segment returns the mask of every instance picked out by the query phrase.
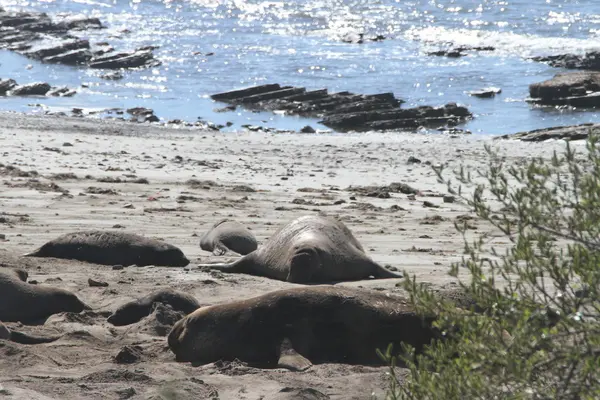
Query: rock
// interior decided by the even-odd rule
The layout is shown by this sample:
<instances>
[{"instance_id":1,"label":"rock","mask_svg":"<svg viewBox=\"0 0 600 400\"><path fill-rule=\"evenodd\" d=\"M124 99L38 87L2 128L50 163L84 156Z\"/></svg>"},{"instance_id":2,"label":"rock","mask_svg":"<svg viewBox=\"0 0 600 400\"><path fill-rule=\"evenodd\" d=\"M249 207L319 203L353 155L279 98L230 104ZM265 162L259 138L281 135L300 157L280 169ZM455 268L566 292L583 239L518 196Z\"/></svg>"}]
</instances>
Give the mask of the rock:
<instances>
[{"instance_id":1,"label":"rock","mask_svg":"<svg viewBox=\"0 0 600 400\"><path fill-rule=\"evenodd\" d=\"M107 80L119 80L123 78L123 74L121 72L115 71L116 72L111 72L104 74L100 75L100 78Z\"/></svg>"},{"instance_id":2,"label":"rock","mask_svg":"<svg viewBox=\"0 0 600 400\"><path fill-rule=\"evenodd\" d=\"M500 88L490 87L489 88L485 88L480 90L467 92L469 95L481 98L491 98L495 96L496 94L500 94L502 90Z\"/></svg>"},{"instance_id":3,"label":"rock","mask_svg":"<svg viewBox=\"0 0 600 400\"><path fill-rule=\"evenodd\" d=\"M91 287L108 287L109 285L107 282L99 281L94 280L90 278L88 278L88 285Z\"/></svg>"},{"instance_id":4,"label":"rock","mask_svg":"<svg viewBox=\"0 0 600 400\"><path fill-rule=\"evenodd\" d=\"M131 122L158 122L159 118L155 115L153 110L148 108L142 107L136 107L125 110L132 115Z\"/></svg>"},{"instance_id":5,"label":"rock","mask_svg":"<svg viewBox=\"0 0 600 400\"><path fill-rule=\"evenodd\" d=\"M316 133L316 130L310 126L306 125L308 126L303 127L300 131L302 133Z\"/></svg>"},{"instance_id":6,"label":"rock","mask_svg":"<svg viewBox=\"0 0 600 400\"><path fill-rule=\"evenodd\" d=\"M113 54L98 56L92 58L89 65L91 68L114 69L122 69L155 66L160 64L159 60L154 59L154 56L151 50L136 50L132 52L124 52Z\"/></svg>"},{"instance_id":7,"label":"rock","mask_svg":"<svg viewBox=\"0 0 600 400\"><path fill-rule=\"evenodd\" d=\"M549 56L543 56L533 57L532 60L546 63L553 67L572 69L579 69L596 71L600 71L600 51L592 51L583 55L569 54L565 54Z\"/></svg>"},{"instance_id":8,"label":"rock","mask_svg":"<svg viewBox=\"0 0 600 400\"><path fill-rule=\"evenodd\" d=\"M133 346L125 345L114 358L115 363L122 364L129 364L133 363L140 362L142 358L142 347L134 345Z\"/></svg>"},{"instance_id":9,"label":"rock","mask_svg":"<svg viewBox=\"0 0 600 400\"><path fill-rule=\"evenodd\" d=\"M455 200L454 196L450 195L444 195L443 198L443 202L446 203L454 203L455 201Z\"/></svg>"},{"instance_id":10,"label":"rock","mask_svg":"<svg viewBox=\"0 0 600 400\"><path fill-rule=\"evenodd\" d=\"M77 93L75 90L70 89L66 87L62 87L58 88L54 88L50 90L50 91L45 94L48 96L70 97L71 97Z\"/></svg>"},{"instance_id":11,"label":"rock","mask_svg":"<svg viewBox=\"0 0 600 400\"><path fill-rule=\"evenodd\" d=\"M87 40L74 39L65 41L50 40L46 41L41 45L33 48L32 49L22 53L27 57L40 60L44 60L48 58L62 54L68 53L75 50L89 49L89 41ZM67 60L70 56L66 56Z\"/></svg>"},{"instance_id":12,"label":"rock","mask_svg":"<svg viewBox=\"0 0 600 400\"><path fill-rule=\"evenodd\" d=\"M0 79L0 96L4 96L9 91L17 86L17 84L15 80L11 79Z\"/></svg>"},{"instance_id":13,"label":"rock","mask_svg":"<svg viewBox=\"0 0 600 400\"><path fill-rule=\"evenodd\" d=\"M35 82L37 83L32 83L24 85L19 85L9 91L9 94L13 96L24 96L45 95L52 87L47 83L39 82Z\"/></svg>"},{"instance_id":14,"label":"rock","mask_svg":"<svg viewBox=\"0 0 600 400\"><path fill-rule=\"evenodd\" d=\"M57 26L66 30L78 30L97 29L101 29L105 28L102 24L99 19L94 17L76 16L71 16L73 17L68 17L56 23Z\"/></svg>"},{"instance_id":15,"label":"rock","mask_svg":"<svg viewBox=\"0 0 600 400\"><path fill-rule=\"evenodd\" d=\"M443 56L452 58L456 58L466 56L465 52L472 51L493 51L496 49L492 46L458 46L431 52L428 53L428 55L433 56Z\"/></svg>"},{"instance_id":16,"label":"rock","mask_svg":"<svg viewBox=\"0 0 600 400\"><path fill-rule=\"evenodd\" d=\"M43 58L43 61L49 63L58 63L68 65L78 65L85 64L92 59L92 53L87 49L75 49L67 52Z\"/></svg>"},{"instance_id":17,"label":"rock","mask_svg":"<svg viewBox=\"0 0 600 400\"><path fill-rule=\"evenodd\" d=\"M235 105L243 105L252 110L265 111L283 111L289 115L297 115L315 118L323 118L320 123L339 131L359 131L396 129L400 128L415 129L421 126L453 126L473 116L465 107L451 103L437 108L426 106L409 109L400 109L399 107L403 101L398 99L391 92L368 95L360 95L349 92L328 93L326 89L308 91L301 87L281 86L277 84L269 84L216 94L211 96L214 100L221 101ZM259 127L245 126L250 130L265 130ZM307 132L314 133L306 127Z\"/></svg>"},{"instance_id":18,"label":"rock","mask_svg":"<svg viewBox=\"0 0 600 400\"><path fill-rule=\"evenodd\" d=\"M419 163L420 165L421 161L421 160L417 158L413 157L415 156L410 156L407 161L408 164L412 164Z\"/></svg>"},{"instance_id":19,"label":"rock","mask_svg":"<svg viewBox=\"0 0 600 400\"><path fill-rule=\"evenodd\" d=\"M422 106L409 109L402 109L379 111L361 112L349 114L328 116L319 122L324 125L339 131L357 131L382 130L408 128L414 129L423 126L444 126L450 124L457 124L471 117L471 114L466 107L458 106L454 103L450 103L444 106L435 108L428 106Z\"/></svg>"},{"instance_id":20,"label":"rock","mask_svg":"<svg viewBox=\"0 0 600 400\"><path fill-rule=\"evenodd\" d=\"M452 50L440 50L432 52L426 53L430 56L443 56L451 58L457 58L462 57L466 55L462 51L456 50L450 49Z\"/></svg>"},{"instance_id":21,"label":"rock","mask_svg":"<svg viewBox=\"0 0 600 400\"><path fill-rule=\"evenodd\" d=\"M548 105L567 105L583 107L594 107L600 105L600 73L579 71L581 72L560 73L548 80L539 83L531 84L529 87L531 102Z\"/></svg>"},{"instance_id":22,"label":"rock","mask_svg":"<svg viewBox=\"0 0 600 400\"><path fill-rule=\"evenodd\" d=\"M551 139L574 140L583 140L587 138L590 131L597 133L600 133L600 124L587 123L578 125L547 128L499 136L495 138L496 140L501 139L516 139L524 141L539 142Z\"/></svg>"}]
</instances>

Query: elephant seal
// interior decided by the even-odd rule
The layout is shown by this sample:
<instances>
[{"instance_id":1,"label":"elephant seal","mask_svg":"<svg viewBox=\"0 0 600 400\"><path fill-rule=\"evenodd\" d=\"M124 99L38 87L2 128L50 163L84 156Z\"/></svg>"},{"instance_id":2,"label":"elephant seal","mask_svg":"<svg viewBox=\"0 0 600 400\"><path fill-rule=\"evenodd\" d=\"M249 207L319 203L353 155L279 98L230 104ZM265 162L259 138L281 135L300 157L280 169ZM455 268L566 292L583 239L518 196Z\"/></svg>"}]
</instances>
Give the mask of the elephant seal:
<instances>
[{"instance_id":1,"label":"elephant seal","mask_svg":"<svg viewBox=\"0 0 600 400\"><path fill-rule=\"evenodd\" d=\"M325 283L366 279L370 276L381 279L401 277L373 261L366 255L362 246L342 222L321 216L303 216L292 221L281 228L259 249L229 264L202 264L198 267L205 267L231 273L244 273L296 283Z\"/></svg>"},{"instance_id":2,"label":"elephant seal","mask_svg":"<svg viewBox=\"0 0 600 400\"><path fill-rule=\"evenodd\" d=\"M71 312L78 313L86 309L91 309L74 294L63 289L29 284L23 281L14 270L12 273L0 272L0 321L13 322L21 322L26 323L44 319L54 314L65 312Z\"/></svg>"},{"instance_id":3,"label":"elephant seal","mask_svg":"<svg viewBox=\"0 0 600 400\"><path fill-rule=\"evenodd\" d=\"M153 312L153 307L154 303L161 303L166 305L170 305L173 310L177 311L181 311L188 314L201 307L201 306L193 296L182 292L171 289L164 289L153 292L146 296L134 301L125 304L118 308L113 314L108 317L107 321L116 326L121 326L136 323Z\"/></svg>"},{"instance_id":4,"label":"elephant seal","mask_svg":"<svg viewBox=\"0 0 600 400\"><path fill-rule=\"evenodd\" d=\"M188 265L189 261L180 249L167 243L135 234L111 231L90 230L70 233L61 236L45 244L35 251L24 255L30 257L50 257L76 260L105 265L132 265L145 266L149 265L182 267Z\"/></svg>"},{"instance_id":5,"label":"elephant seal","mask_svg":"<svg viewBox=\"0 0 600 400\"><path fill-rule=\"evenodd\" d=\"M256 250L258 246L255 236L243 225L235 221L224 219L212 225L214 226L202 236L200 243L201 249L212 252L216 255L223 255L229 250L242 255L248 254Z\"/></svg>"},{"instance_id":6,"label":"elephant seal","mask_svg":"<svg viewBox=\"0 0 600 400\"><path fill-rule=\"evenodd\" d=\"M199 308L175 324L168 336L168 344L177 361L206 364L220 360L230 361L235 359L264 368L283 367L292 370L303 370L310 367L311 363L332 362L365 365L386 365L376 352L376 348L385 351L391 342L397 351L401 348L400 343L412 344L418 354L432 339L442 337L432 325L434 317L420 317L404 298L363 289L326 285L296 287L275 291L249 299Z\"/></svg>"},{"instance_id":7,"label":"elephant seal","mask_svg":"<svg viewBox=\"0 0 600 400\"><path fill-rule=\"evenodd\" d=\"M25 333L20 332L11 330L4 324L0 320L0 340L7 340L22 344L36 344L47 343L55 341L59 339L59 336L53 337L41 337L29 335Z\"/></svg>"}]
</instances>

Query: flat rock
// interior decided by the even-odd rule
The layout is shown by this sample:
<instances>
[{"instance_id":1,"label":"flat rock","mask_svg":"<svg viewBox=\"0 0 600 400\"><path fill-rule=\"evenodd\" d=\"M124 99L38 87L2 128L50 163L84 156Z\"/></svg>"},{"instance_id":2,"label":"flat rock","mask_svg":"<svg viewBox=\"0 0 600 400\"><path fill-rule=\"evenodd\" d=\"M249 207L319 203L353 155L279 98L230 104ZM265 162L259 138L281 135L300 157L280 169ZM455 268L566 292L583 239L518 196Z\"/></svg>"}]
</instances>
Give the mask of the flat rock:
<instances>
[{"instance_id":1,"label":"flat rock","mask_svg":"<svg viewBox=\"0 0 600 400\"><path fill-rule=\"evenodd\" d=\"M160 62L154 58L152 50L141 49L130 52L124 52L113 54L99 56L92 58L89 64L90 68L109 69L121 69L145 67L158 65Z\"/></svg>"},{"instance_id":2,"label":"flat rock","mask_svg":"<svg viewBox=\"0 0 600 400\"><path fill-rule=\"evenodd\" d=\"M587 138L590 132L600 133L600 124L588 123L584 124L569 126L564 126L540 129L530 131L504 135L496 137L495 139L515 139L532 142L539 142L551 139L572 140L583 140Z\"/></svg>"},{"instance_id":3,"label":"flat rock","mask_svg":"<svg viewBox=\"0 0 600 400\"><path fill-rule=\"evenodd\" d=\"M531 99L529 101L541 104L554 105L569 105L585 107L594 107L600 105L600 97L597 92L600 92L600 72L589 72L580 71L576 72L561 73L548 80L530 85L529 90Z\"/></svg>"},{"instance_id":4,"label":"flat rock","mask_svg":"<svg viewBox=\"0 0 600 400\"><path fill-rule=\"evenodd\" d=\"M90 49L89 41L76 39L74 40L61 41L55 40L50 40L23 53L21 53L27 57L42 60L47 60L52 57L67 53L74 50Z\"/></svg>"},{"instance_id":5,"label":"flat rock","mask_svg":"<svg viewBox=\"0 0 600 400\"><path fill-rule=\"evenodd\" d=\"M499 88L493 87L488 87L490 88L485 88L480 90L472 91L468 92L469 95L472 96L480 98L490 98L495 97L495 95L500 93L503 91Z\"/></svg>"},{"instance_id":6,"label":"flat rock","mask_svg":"<svg viewBox=\"0 0 600 400\"><path fill-rule=\"evenodd\" d=\"M23 85L19 85L12 89L8 93L13 96L29 96L42 95L40 96L46 95L46 93L50 91L51 87L48 83L38 82Z\"/></svg>"}]
</instances>

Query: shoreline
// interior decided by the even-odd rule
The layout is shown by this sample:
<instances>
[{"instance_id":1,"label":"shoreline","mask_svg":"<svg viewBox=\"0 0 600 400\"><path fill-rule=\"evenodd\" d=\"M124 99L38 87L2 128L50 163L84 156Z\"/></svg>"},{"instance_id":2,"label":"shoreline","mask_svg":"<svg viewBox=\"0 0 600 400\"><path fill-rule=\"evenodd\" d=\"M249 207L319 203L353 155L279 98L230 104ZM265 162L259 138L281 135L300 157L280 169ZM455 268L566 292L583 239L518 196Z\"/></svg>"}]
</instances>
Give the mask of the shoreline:
<instances>
[{"instance_id":1,"label":"shoreline","mask_svg":"<svg viewBox=\"0 0 600 400\"><path fill-rule=\"evenodd\" d=\"M456 283L447 273L448 265L462 257L463 239L454 229L454 220L469 214L464 204L444 202L445 186L438 183L429 163L446 163L451 170L465 164L472 167L485 166L484 144L490 144L504 155L507 163L518 163L535 156L548 157L566 147L562 141L527 143L515 140L494 140L492 135L439 135L415 133L331 134L275 134L252 132L223 133L198 129L179 129L125 122L0 112L0 232L5 238L0 247L0 266L25 268L37 283L69 289L93 308L93 313L53 315L44 326L20 326L18 330L43 334L67 333L60 341L33 347L11 343L0 349L0 385L10 391L29 390L55 399L119 399L123 390L133 389L133 399L154 397L171 387L185 398L214 398L215 390L221 399L258 399L288 387L312 387L336 399L366 399L373 391L381 397L385 389L387 369L339 364L319 364L302 373L251 368L240 363L214 363L199 367L176 363L161 337L148 331L149 317L135 326L115 327L106 322L105 316L124 303L162 287L174 287L194 295L203 306L251 297L295 285L260 277L199 271L194 264L235 259L233 253L218 257L199 249L200 236L217 220L228 217L249 226L261 245L281 225L301 215L323 213L343 220L375 261L416 275L417 279L439 289ZM123 270L66 260L17 258L61 234L82 229L112 229L161 238L181 248L192 263L186 268L127 267ZM420 192L415 196L392 192L382 198L366 196L367 192L349 186L384 187L394 182L406 183ZM391 293L403 293L396 278L342 283ZM126 345L141 346L142 360L133 364L117 364L113 357ZM491 231L483 222L473 220L473 235ZM110 283L107 288L89 287L88 278ZM507 239L496 235L492 242L502 248ZM578 149L585 145L580 141L573 144ZM425 200L438 207L425 207Z\"/></svg>"}]
</instances>

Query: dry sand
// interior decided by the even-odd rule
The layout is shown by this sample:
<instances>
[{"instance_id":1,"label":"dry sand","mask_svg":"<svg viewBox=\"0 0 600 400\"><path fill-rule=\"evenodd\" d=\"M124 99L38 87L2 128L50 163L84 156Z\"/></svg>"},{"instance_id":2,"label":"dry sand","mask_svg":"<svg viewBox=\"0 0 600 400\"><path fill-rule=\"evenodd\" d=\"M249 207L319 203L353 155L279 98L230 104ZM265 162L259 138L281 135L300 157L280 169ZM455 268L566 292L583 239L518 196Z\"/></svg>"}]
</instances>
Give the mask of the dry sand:
<instances>
[{"instance_id":1,"label":"dry sand","mask_svg":"<svg viewBox=\"0 0 600 400\"><path fill-rule=\"evenodd\" d=\"M0 341L0 397L31 399L267 399L285 387L315 388L335 399L368 399L373 391L383 398L387 369L335 364L316 365L305 372L254 369L239 363L216 363L200 367L176 363L155 327L156 316L127 327L113 327L104 320L118 306L160 287L171 287L191 293L204 305L246 298L294 285L261 277L201 272L194 264L236 258L231 253L219 258L199 249L199 236L217 220L228 217L246 224L262 243L281 225L301 215L320 213L342 219L351 229L373 259L416 275L419 280L442 288L455 283L447 274L449 264L460 259L464 240L454 229L453 220L469 211L461 203L444 203L441 194L447 193L427 163L447 163L450 168L465 164L476 167L485 165L484 143L493 143L513 163L532 156L550 156L553 150L564 148L560 142L534 143L496 141L483 137L410 134L280 135L256 133L223 133L61 117L39 117L0 112L0 196L0 254L0 265L24 267L38 284L70 289L94 309L92 313L54 315L42 326L7 325L15 329L42 334L67 333L55 343L31 346ZM66 260L17 258L60 234L88 228L121 230L161 238L181 248L192 262L187 268L131 267L120 269ZM351 185L387 185L393 182L403 182L421 191L414 199L396 192L386 199L366 197L345 189ZM118 365L113 359L126 344L141 347L141 362ZM344 283L391 292L402 292L394 279ZM490 229L481 221L472 221L474 235ZM89 287L88 277L110 283L107 288ZM106 177L120 178L121 183L99 182ZM506 240L499 236L491 240L500 247ZM410 156L420 159L420 164L406 164ZM207 182L197 185L185 184L190 179ZM144 177L149 183L129 182ZM423 206L427 200L440 208Z\"/></svg>"}]
</instances>

